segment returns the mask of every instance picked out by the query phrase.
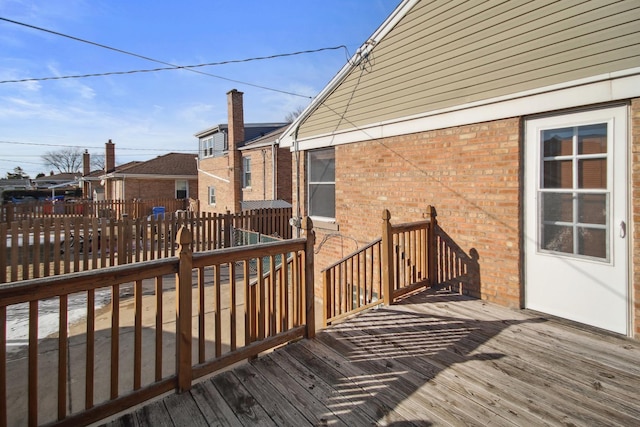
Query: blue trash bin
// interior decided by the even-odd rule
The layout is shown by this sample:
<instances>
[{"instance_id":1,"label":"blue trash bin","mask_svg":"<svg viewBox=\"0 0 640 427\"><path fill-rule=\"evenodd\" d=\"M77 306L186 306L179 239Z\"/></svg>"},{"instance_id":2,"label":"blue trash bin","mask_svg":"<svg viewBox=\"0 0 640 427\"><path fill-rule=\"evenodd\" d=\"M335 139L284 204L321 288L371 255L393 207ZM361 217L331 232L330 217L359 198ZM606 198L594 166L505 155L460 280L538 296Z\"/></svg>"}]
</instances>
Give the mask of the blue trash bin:
<instances>
[{"instance_id":1,"label":"blue trash bin","mask_svg":"<svg viewBox=\"0 0 640 427\"><path fill-rule=\"evenodd\" d=\"M153 207L152 209L152 213L154 217L156 220L160 219L164 219L165 215L165 207L158 206L160 207Z\"/></svg>"}]
</instances>

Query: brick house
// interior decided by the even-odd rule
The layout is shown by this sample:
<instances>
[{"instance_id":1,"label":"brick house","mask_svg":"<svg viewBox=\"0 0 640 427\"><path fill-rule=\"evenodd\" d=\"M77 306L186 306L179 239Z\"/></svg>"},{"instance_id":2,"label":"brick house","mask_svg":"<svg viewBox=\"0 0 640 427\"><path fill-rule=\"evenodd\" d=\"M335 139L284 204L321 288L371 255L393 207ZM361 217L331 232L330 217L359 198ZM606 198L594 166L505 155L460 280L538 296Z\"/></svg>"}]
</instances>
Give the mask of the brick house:
<instances>
[{"instance_id":1,"label":"brick house","mask_svg":"<svg viewBox=\"0 0 640 427\"><path fill-rule=\"evenodd\" d=\"M144 162L136 161L115 167L115 145L110 139L106 145L105 168L107 172L99 177L103 185L106 200L157 199L167 198L176 199L184 199L198 195L197 163L195 154L175 153L169 153Z\"/></svg>"},{"instance_id":2,"label":"brick house","mask_svg":"<svg viewBox=\"0 0 640 427\"><path fill-rule=\"evenodd\" d=\"M244 123L243 100L243 93L233 89L227 95L229 124L220 124L195 134L199 141L198 172L200 206L202 211L223 213L227 211L239 212L247 207L242 205L251 200L253 208L257 207L256 201L268 201L272 205L277 199L281 202L276 206L282 206L283 202L291 204L291 153L289 148L279 148L279 138L287 123Z\"/></svg>"},{"instance_id":3,"label":"brick house","mask_svg":"<svg viewBox=\"0 0 640 427\"><path fill-rule=\"evenodd\" d=\"M513 308L528 308L640 339L640 42L640 9L636 2L594 1L580 2L434 2L404 0L284 133L280 143L301 155L294 171L294 209L312 217L317 235L316 261L318 270L380 236L382 209L389 208L395 223L420 220L428 204L436 206L441 237L460 262L475 265L473 273L453 278L466 293Z\"/></svg>"}]
</instances>

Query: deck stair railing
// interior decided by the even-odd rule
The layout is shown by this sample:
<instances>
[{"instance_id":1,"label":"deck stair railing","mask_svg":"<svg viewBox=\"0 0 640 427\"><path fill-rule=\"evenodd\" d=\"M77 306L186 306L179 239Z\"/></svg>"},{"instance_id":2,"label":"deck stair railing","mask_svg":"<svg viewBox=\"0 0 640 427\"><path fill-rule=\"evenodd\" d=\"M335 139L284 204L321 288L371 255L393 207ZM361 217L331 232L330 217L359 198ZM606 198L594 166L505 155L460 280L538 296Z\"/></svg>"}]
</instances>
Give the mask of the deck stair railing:
<instances>
[{"instance_id":1,"label":"deck stair railing","mask_svg":"<svg viewBox=\"0 0 640 427\"><path fill-rule=\"evenodd\" d=\"M437 224L435 209L431 205L428 209L428 218L422 221L392 225L390 211L384 209L382 216L382 237L347 256L321 271L323 280L324 300L323 318L325 326L358 312L382 304L388 305L402 296L422 288L434 285L436 276L436 240L434 231Z\"/></svg>"},{"instance_id":2,"label":"deck stair railing","mask_svg":"<svg viewBox=\"0 0 640 427\"><path fill-rule=\"evenodd\" d=\"M304 237L255 245L226 248L198 253L192 253L193 236L186 226L177 232L178 256L94 270L11 283L0 286L0 427L15 425L51 425L70 426L90 424L172 390L180 392L189 390L194 380L293 340L315 336L313 285L313 247L315 239L311 219L303 219ZM26 313L27 323L24 337L12 337L17 313ZM76 305L85 308L83 319L74 321L69 317ZM11 346L23 341L25 346L16 357L11 355ZM43 337L42 327L54 327L47 334ZM256 273L250 271L250 264L256 265Z\"/></svg>"}]
</instances>

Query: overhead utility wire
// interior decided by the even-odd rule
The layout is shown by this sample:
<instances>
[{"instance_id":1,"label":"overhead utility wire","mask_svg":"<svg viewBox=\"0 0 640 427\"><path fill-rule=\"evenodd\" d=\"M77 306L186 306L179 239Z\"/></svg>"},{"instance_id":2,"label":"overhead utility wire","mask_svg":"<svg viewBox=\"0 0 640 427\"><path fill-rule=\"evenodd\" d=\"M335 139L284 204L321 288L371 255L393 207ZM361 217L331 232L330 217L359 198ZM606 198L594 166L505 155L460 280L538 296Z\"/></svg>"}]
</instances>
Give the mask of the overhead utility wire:
<instances>
[{"instance_id":1,"label":"overhead utility wire","mask_svg":"<svg viewBox=\"0 0 640 427\"><path fill-rule=\"evenodd\" d=\"M25 23L1 17L0 20L45 32L74 40L117 52L149 61L169 66L173 69L181 69L229 81L259 88L311 99L311 96L307 96L250 83L232 79L216 75L193 69L194 65L185 67L152 58L142 55L120 49L83 39L73 36L51 30ZM318 51L345 48L345 46L337 46L339 47L325 48L311 51L307 51L290 54L278 55L273 57L296 55L296 54L316 52ZM245 62L248 60L239 60L237 61L228 61L224 63L241 62ZM265 59L269 59L270 57L250 59L249 60ZM30 79L20 81L34 81ZM125 73L113 73L116 74L127 74ZM41 80L47 80L47 78Z\"/></svg>"},{"instance_id":2,"label":"overhead utility wire","mask_svg":"<svg viewBox=\"0 0 640 427\"><path fill-rule=\"evenodd\" d=\"M59 147L76 148L102 148L105 146L80 146L64 144L38 143L25 142L11 141L0 141L0 144L13 144L18 145L41 146ZM143 151L153 151L166 152L166 149L140 148L135 148L119 147L118 150ZM170 150L173 152L194 153L198 151L197 150Z\"/></svg>"},{"instance_id":3,"label":"overhead utility wire","mask_svg":"<svg viewBox=\"0 0 640 427\"><path fill-rule=\"evenodd\" d=\"M301 51L290 53L278 54L267 56L250 58L238 60L230 60L218 62L180 66L164 67L152 69L144 69L124 71L120 71L97 73L78 75L59 76L36 78L27 78L21 79L0 81L0 84L5 83L17 83L35 81L57 80L66 79L83 78L140 73L164 71L184 69L190 71L194 68L210 66L224 65L234 63L239 63L278 58L318 52L330 50L347 49L343 44L342 46L330 47ZM264 88L271 90L307 98L313 98L305 95L300 95L275 89ZM249 84L229 79L224 78L238 83Z\"/></svg>"}]
</instances>

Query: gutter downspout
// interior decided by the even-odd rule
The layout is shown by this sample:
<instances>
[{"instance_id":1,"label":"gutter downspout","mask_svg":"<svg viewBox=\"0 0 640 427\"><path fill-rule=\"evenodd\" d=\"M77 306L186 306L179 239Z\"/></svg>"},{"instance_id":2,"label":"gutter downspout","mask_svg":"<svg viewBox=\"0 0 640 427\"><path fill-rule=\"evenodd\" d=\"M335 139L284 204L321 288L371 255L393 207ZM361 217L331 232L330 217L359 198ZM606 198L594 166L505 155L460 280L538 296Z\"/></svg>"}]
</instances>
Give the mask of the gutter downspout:
<instances>
[{"instance_id":1,"label":"gutter downspout","mask_svg":"<svg viewBox=\"0 0 640 427\"><path fill-rule=\"evenodd\" d=\"M300 195L301 191L300 186L300 155L298 139L299 123L295 129L293 135L293 141L295 158L296 166L296 200L297 204L296 209L296 217L294 220L294 224L296 227L296 238L300 238L301 230L301 206Z\"/></svg>"},{"instance_id":2,"label":"gutter downspout","mask_svg":"<svg viewBox=\"0 0 640 427\"><path fill-rule=\"evenodd\" d=\"M276 166L277 162L277 151L275 148L276 142L279 146L279 139L275 139L277 140L272 141L271 145L272 155L272 200L278 200L277 189L277 170Z\"/></svg>"}]
</instances>

